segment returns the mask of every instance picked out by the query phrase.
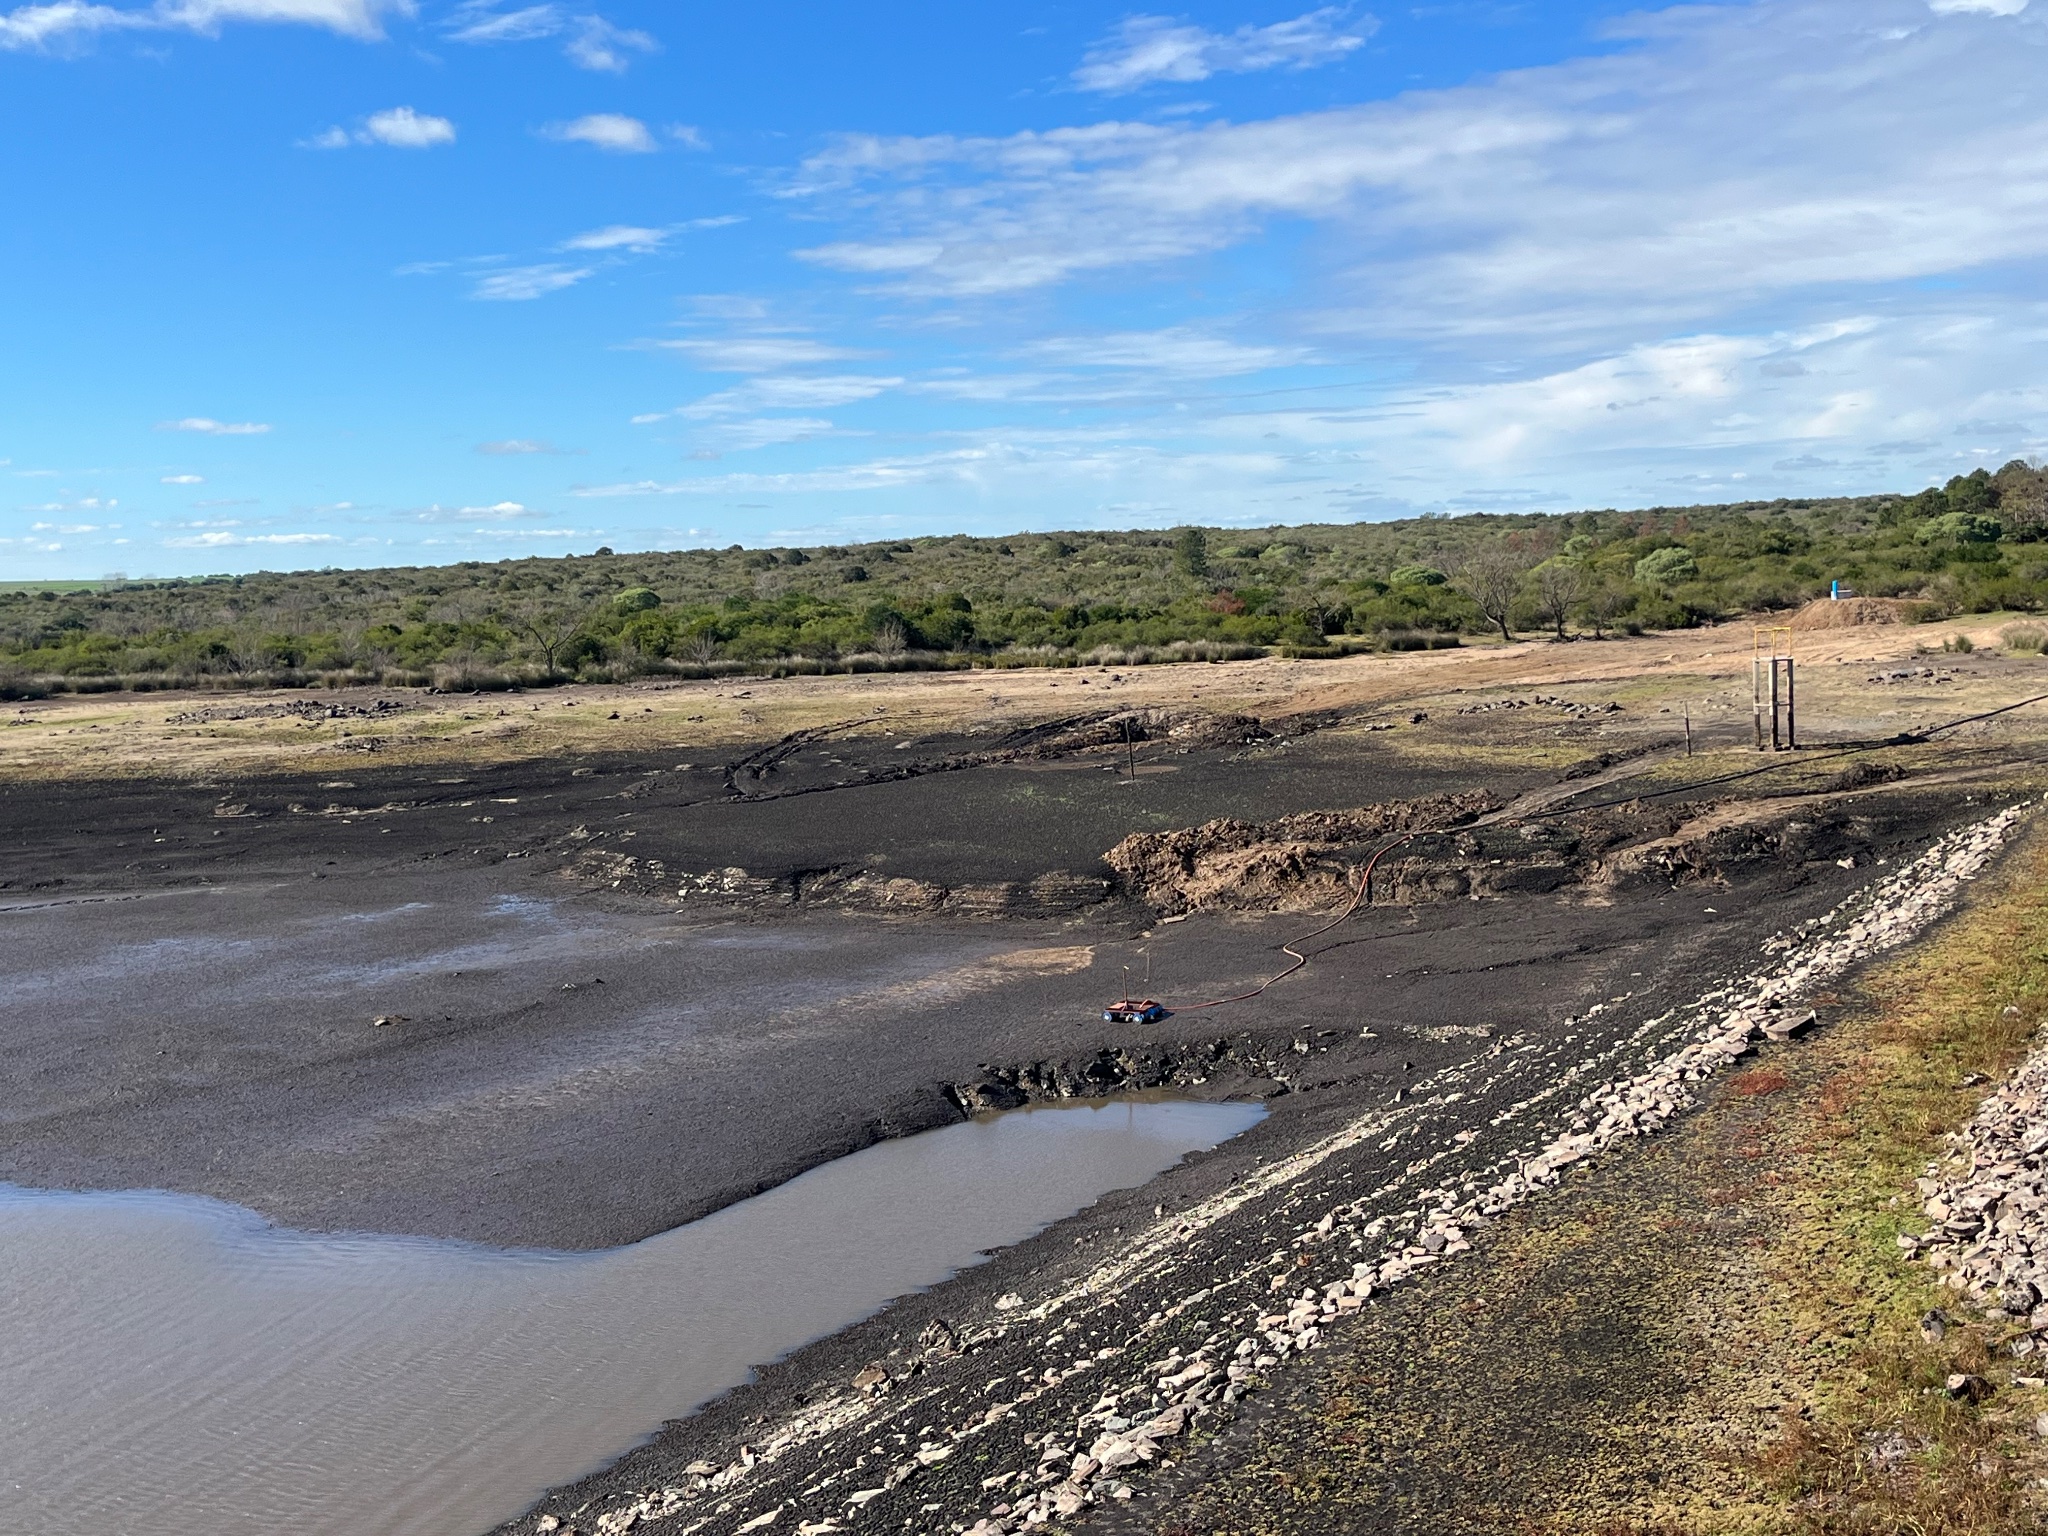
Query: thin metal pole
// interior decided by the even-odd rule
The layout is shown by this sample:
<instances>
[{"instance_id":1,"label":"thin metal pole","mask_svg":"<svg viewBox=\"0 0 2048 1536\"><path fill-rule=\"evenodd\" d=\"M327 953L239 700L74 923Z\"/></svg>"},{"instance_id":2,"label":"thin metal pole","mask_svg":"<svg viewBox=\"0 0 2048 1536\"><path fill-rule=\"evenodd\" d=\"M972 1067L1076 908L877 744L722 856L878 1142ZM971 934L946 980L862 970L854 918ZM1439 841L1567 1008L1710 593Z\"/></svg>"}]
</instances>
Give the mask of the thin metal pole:
<instances>
[{"instance_id":1,"label":"thin metal pole","mask_svg":"<svg viewBox=\"0 0 2048 1536\"><path fill-rule=\"evenodd\" d=\"M1756 750L1763 751L1762 704L1762 683L1761 679L1762 663L1760 656L1753 656L1753 723Z\"/></svg>"},{"instance_id":2,"label":"thin metal pole","mask_svg":"<svg viewBox=\"0 0 2048 1536\"><path fill-rule=\"evenodd\" d=\"M1793 750L1797 750L1796 719L1796 683L1795 662L1789 655L1786 659L1786 708L1788 747Z\"/></svg>"},{"instance_id":3,"label":"thin metal pole","mask_svg":"<svg viewBox=\"0 0 2048 1536\"><path fill-rule=\"evenodd\" d=\"M1135 763L1135 751L1134 738L1130 721L1126 718L1125 729L1130 780L1134 783L1136 778Z\"/></svg>"},{"instance_id":4,"label":"thin metal pole","mask_svg":"<svg viewBox=\"0 0 2048 1536\"><path fill-rule=\"evenodd\" d=\"M1779 712L1780 706L1779 671L1777 657L1773 656L1771 663L1771 691L1770 695L1771 715L1771 747L1773 751L1781 750L1780 719Z\"/></svg>"},{"instance_id":5,"label":"thin metal pole","mask_svg":"<svg viewBox=\"0 0 2048 1536\"><path fill-rule=\"evenodd\" d=\"M1689 703L1685 707L1684 719L1685 741L1685 754L1689 759L1693 754L1693 744L1690 720Z\"/></svg>"}]
</instances>

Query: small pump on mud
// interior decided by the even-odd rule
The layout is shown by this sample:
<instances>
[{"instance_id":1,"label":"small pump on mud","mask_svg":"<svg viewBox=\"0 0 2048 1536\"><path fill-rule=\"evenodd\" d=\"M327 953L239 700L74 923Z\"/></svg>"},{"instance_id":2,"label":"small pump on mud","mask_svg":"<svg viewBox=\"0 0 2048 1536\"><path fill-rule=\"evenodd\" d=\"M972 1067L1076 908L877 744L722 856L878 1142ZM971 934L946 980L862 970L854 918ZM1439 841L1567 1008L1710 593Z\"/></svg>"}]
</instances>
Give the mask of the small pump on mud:
<instances>
[{"instance_id":1,"label":"small pump on mud","mask_svg":"<svg viewBox=\"0 0 2048 1536\"><path fill-rule=\"evenodd\" d=\"M1170 1011L1161 1003L1150 998L1136 998L1131 995L1129 968L1125 966L1125 995L1117 1001L1106 1006L1101 1015L1105 1022L1126 1024L1155 1022L1168 1016ZM1145 984L1148 990L1151 982L1151 955L1148 949L1146 953Z\"/></svg>"},{"instance_id":2,"label":"small pump on mud","mask_svg":"<svg viewBox=\"0 0 2048 1536\"><path fill-rule=\"evenodd\" d=\"M1169 1011L1159 1001L1148 999L1134 999L1127 997L1110 1004L1103 1009L1102 1017L1105 1022L1118 1023L1150 1023L1167 1017Z\"/></svg>"}]
</instances>

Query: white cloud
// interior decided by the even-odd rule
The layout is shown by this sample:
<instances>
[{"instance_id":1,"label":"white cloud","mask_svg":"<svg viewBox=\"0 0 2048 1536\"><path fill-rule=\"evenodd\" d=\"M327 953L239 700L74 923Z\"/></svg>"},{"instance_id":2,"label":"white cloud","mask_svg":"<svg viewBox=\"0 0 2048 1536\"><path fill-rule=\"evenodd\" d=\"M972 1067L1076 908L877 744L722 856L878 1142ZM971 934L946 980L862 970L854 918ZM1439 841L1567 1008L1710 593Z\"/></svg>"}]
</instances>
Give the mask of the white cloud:
<instances>
[{"instance_id":1,"label":"white cloud","mask_svg":"<svg viewBox=\"0 0 2048 1536\"><path fill-rule=\"evenodd\" d=\"M646 32L618 27L599 15L575 12L555 3L535 4L507 11L498 10L491 0L466 0L452 14L447 35L454 41L472 44L514 43L565 36L564 55L580 68L621 74L630 66L629 54L657 52L660 44Z\"/></svg>"},{"instance_id":2,"label":"white cloud","mask_svg":"<svg viewBox=\"0 0 2048 1536\"><path fill-rule=\"evenodd\" d=\"M273 430L270 424L250 422L232 423L201 417L190 417L157 423L157 430L184 432L220 436L250 436L266 434Z\"/></svg>"},{"instance_id":3,"label":"white cloud","mask_svg":"<svg viewBox=\"0 0 2048 1536\"><path fill-rule=\"evenodd\" d=\"M45 49L78 44L96 35L120 31L184 31L213 37L229 22L309 25L367 42L383 38L386 16L410 17L414 12L413 0L162 0L147 9L122 8L74 0L55 0L51 3L26 5L0 15L0 49Z\"/></svg>"},{"instance_id":4,"label":"white cloud","mask_svg":"<svg viewBox=\"0 0 2048 1536\"><path fill-rule=\"evenodd\" d=\"M408 105L376 113L366 119L363 131L370 140L392 147L421 149L454 142L456 138L455 126L446 118L418 113Z\"/></svg>"},{"instance_id":5,"label":"white cloud","mask_svg":"<svg viewBox=\"0 0 2048 1536\"><path fill-rule=\"evenodd\" d=\"M641 254L654 252L671 236L672 230L626 225L612 225L579 235L564 242L561 248L565 250L602 251L622 249Z\"/></svg>"},{"instance_id":6,"label":"white cloud","mask_svg":"<svg viewBox=\"0 0 2048 1536\"><path fill-rule=\"evenodd\" d=\"M635 254L653 254L677 233L721 228L745 222L744 216L724 215L689 220L663 227L652 227L629 225L611 225L573 237L562 244L561 250L600 251L622 250Z\"/></svg>"},{"instance_id":7,"label":"white cloud","mask_svg":"<svg viewBox=\"0 0 2048 1536\"><path fill-rule=\"evenodd\" d=\"M216 530L200 534L163 539L164 546L171 548L226 548L270 545L275 546L296 546L341 543L340 536L324 533L243 534L225 530Z\"/></svg>"},{"instance_id":8,"label":"white cloud","mask_svg":"<svg viewBox=\"0 0 2048 1536\"><path fill-rule=\"evenodd\" d=\"M542 264L492 272L477 278L471 296L483 301L514 302L531 301L572 286L591 275L597 269L564 267L558 264Z\"/></svg>"},{"instance_id":9,"label":"white cloud","mask_svg":"<svg viewBox=\"0 0 2048 1536\"><path fill-rule=\"evenodd\" d=\"M489 520L504 522L546 515L514 501L502 501L496 504L445 508L437 504L415 513L417 521L437 523Z\"/></svg>"},{"instance_id":10,"label":"white cloud","mask_svg":"<svg viewBox=\"0 0 2048 1536\"><path fill-rule=\"evenodd\" d=\"M530 439L509 439L481 443L476 446L476 452L489 456L553 455L560 451L548 442Z\"/></svg>"},{"instance_id":11,"label":"white cloud","mask_svg":"<svg viewBox=\"0 0 2048 1536\"><path fill-rule=\"evenodd\" d=\"M1307 220L1329 233L1321 264L1351 273L1325 290L1353 290L1337 324L1379 334L1597 328L1611 339L1649 320L1684 326L1736 304L1819 284L1892 282L2048 255L2048 106L2041 89L2044 34L2029 18L1988 29L1971 18L1930 19L1924 0L1765 0L1742 6L1690 6L1630 18L1611 52L1457 88L1264 121L1187 126L1112 122L997 139L849 137L808 162L793 195L835 199L866 232L804 252L813 261L924 294L996 295L1220 250L1255 237L1276 220Z\"/></svg>"},{"instance_id":12,"label":"white cloud","mask_svg":"<svg viewBox=\"0 0 2048 1536\"><path fill-rule=\"evenodd\" d=\"M805 441L834 432L834 423L828 419L804 417L757 417L745 419L717 421L706 436L711 445L722 451L745 451Z\"/></svg>"},{"instance_id":13,"label":"white cloud","mask_svg":"<svg viewBox=\"0 0 2048 1536\"><path fill-rule=\"evenodd\" d=\"M204 477L194 474L178 474L161 477L160 484L185 486L203 484Z\"/></svg>"},{"instance_id":14,"label":"white cloud","mask_svg":"<svg viewBox=\"0 0 2048 1536\"><path fill-rule=\"evenodd\" d=\"M421 113L410 107L400 107L369 115L355 131L335 125L299 142L299 147L320 150L339 150L355 145L375 145L411 149L423 149L453 143L457 136L455 125L447 118Z\"/></svg>"},{"instance_id":15,"label":"white cloud","mask_svg":"<svg viewBox=\"0 0 2048 1536\"><path fill-rule=\"evenodd\" d=\"M1051 485L1072 488L1148 485L1158 490L1226 486L1241 500L1241 487L1249 481L1284 472L1288 466L1281 456L1256 451L1170 455L1145 445L1113 443L1094 447L1037 445L1014 433L1010 437L927 454L878 458L855 464L786 473L731 473L670 482L647 480L581 488L572 494L595 499L648 496L758 494L781 495L835 494L859 491L903 491L918 487L995 491L1027 485L1039 496Z\"/></svg>"},{"instance_id":16,"label":"white cloud","mask_svg":"<svg viewBox=\"0 0 2048 1536\"><path fill-rule=\"evenodd\" d=\"M1379 24L1369 16L1347 25L1343 8L1325 7L1268 27L1243 26L1228 34L1210 32L1199 26L1152 14L1127 17L1108 38L1093 47L1072 77L1082 90L1112 94L1127 92L1155 82L1192 83L1223 73L1255 72L1277 68L1301 69L1336 61L1363 45Z\"/></svg>"},{"instance_id":17,"label":"white cloud","mask_svg":"<svg viewBox=\"0 0 2048 1536\"><path fill-rule=\"evenodd\" d=\"M542 136L561 142L583 143L612 153L653 153L658 147L652 134L644 123L632 117L614 113L596 113L567 122L548 125L541 130Z\"/></svg>"},{"instance_id":18,"label":"white cloud","mask_svg":"<svg viewBox=\"0 0 2048 1536\"><path fill-rule=\"evenodd\" d=\"M1152 331L1111 333L1094 336L1051 338L1020 349L1022 355L1071 366L1142 370L1190 378L1225 377L1313 361L1314 354L1301 347L1240 344L1183 326Z\"/></svg>"},{"instance_id":19,"label":"white cloud","mask_svg":"<svg viewBox=\"0 0 2048 1536\"><path fill-rule=\"evenodd\" d=\"M456 8L448 35L452 40L474 44L508 43L533 40L558 35L566 22L561 7L551 4L534 5L508 12L496 12L487 0L469 0Z\"/></svg>"},{"instance_id":20,"label":"white cloud","mask_svg":"<svg viewBox=\"0 0 2048 1536\"><path fill-rule=\"evenodd\" d=\"M672 416L695 420L706 420L743 415L764 410L794 410L832 408L870 399L904 384L903 378L860 375L774 375L750 379L739 386L710 395L677 409L633 418L638 425Z\"/></svg>"},{"instance_id":21,"label":"white cloud","mask_svg":"<svg viewBox=\"0 0 2048 1536\"><path fill-rule=\"evenodd\" d=\"M1976 13L1997 16L2011 16L2019 14L2027 9L2030 0L1929 0L1929 8L1938 14Z\"/></svg>"},{"instance_id":22,"label":"white cloud","mask_svg":"<svg viewBox=\"0 0 2048 1536\"><path fill-rule=\"evenodd\" d=\"M604 72L624 73L630 65L629 53L650 53L658 50L658 44L649 34L636 30L619 28L595 15L577 18L576 30L564 50L572 62L585 69Z\"/></svg>"},{"instance_id":23,"label":"white cloud","mask_svg":"<svg viewBox=\"0 0 2048 1536\"><path fill-rule=\"evenodd\" d=\"M861 357L864 353L798 337L780 336L744 336L715 339L662 340L648 344L654 347L683 354L703 368L718 372L763 373Z\"/></svg>"}]
</instances>

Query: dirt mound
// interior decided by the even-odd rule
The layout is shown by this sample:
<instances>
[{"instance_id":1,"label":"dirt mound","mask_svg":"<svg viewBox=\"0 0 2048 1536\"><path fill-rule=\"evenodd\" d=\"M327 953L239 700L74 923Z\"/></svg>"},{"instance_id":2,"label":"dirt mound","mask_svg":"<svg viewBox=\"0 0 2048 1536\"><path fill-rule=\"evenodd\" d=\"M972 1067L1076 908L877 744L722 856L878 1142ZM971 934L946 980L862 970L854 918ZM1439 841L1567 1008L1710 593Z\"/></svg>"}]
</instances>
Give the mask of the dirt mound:
<instances>
[{"instance_id":1,"label":"dirt mound","mask_svg":"<svg viewBox=\"0 0 2048 1536\"><path fill-rule=\"evenodd\" d=\"M1852 597L1841 599L1820 599L1805 606L1791 619L1791 628L1798 631L1824 630L1911 622L1914 606L1910 600L1867 597Z\"/></svg>"},{"instance_id":2,"label":"dirt mound","mask_svg":"<svg viewBox=\"0 0 2048 1536\"><path fill-rule=\"evenodd\" d=\"M1206 907L1229 906L1273 910L1316 909L1346 898L1350 866L1324 856L1399 832L1456 827L1497 804L1486 792L1468 792L1340 810L1302 813L1263 823L1221 818L1194 828L1130 835L1104 856L1128 894L1169 915Z\"/></svg>"},{"instance_id":3,"label":"dirt mound","mask_svg":"<svg viewBox=\"0 0 2048 1536\"><path fill-rule=\"evenodd\" d=\"M1248 715L1162 707L1150 707L1133 710L1116 711L1060 722L1053 728L1024 733L1015 744L1039 757L1052 757L1096 747L1121 745L1127 742L1165 744L1182 751L1250 744L1272 736L1259 720Z\"/></svg>"}]
</instances>

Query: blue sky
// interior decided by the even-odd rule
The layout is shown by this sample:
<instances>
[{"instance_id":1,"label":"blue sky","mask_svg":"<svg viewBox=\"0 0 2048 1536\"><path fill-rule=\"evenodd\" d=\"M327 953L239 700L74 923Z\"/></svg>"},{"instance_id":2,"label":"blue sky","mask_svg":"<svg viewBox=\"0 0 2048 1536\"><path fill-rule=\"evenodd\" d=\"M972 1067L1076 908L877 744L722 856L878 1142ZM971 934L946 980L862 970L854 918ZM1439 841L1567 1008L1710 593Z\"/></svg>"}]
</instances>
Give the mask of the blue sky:
<instances>
[{"instance_id":1,"label":"blue sky","mask_svg":"<svg viewBox=\"0 0 2048 1536\"><path fill-rule=\"evenodd\" d=\"M1083 2L665 4L439 0L0 1L0 575L30 578L423 562L615 548L834 542L925 533L1342 520L1444 511L1630 506L1901 488L2048 448L2048 0L1778 0L1651 9L1586 1L1317 7L1252 0L1145 9Z\"/></svg>"}]
</instances>

